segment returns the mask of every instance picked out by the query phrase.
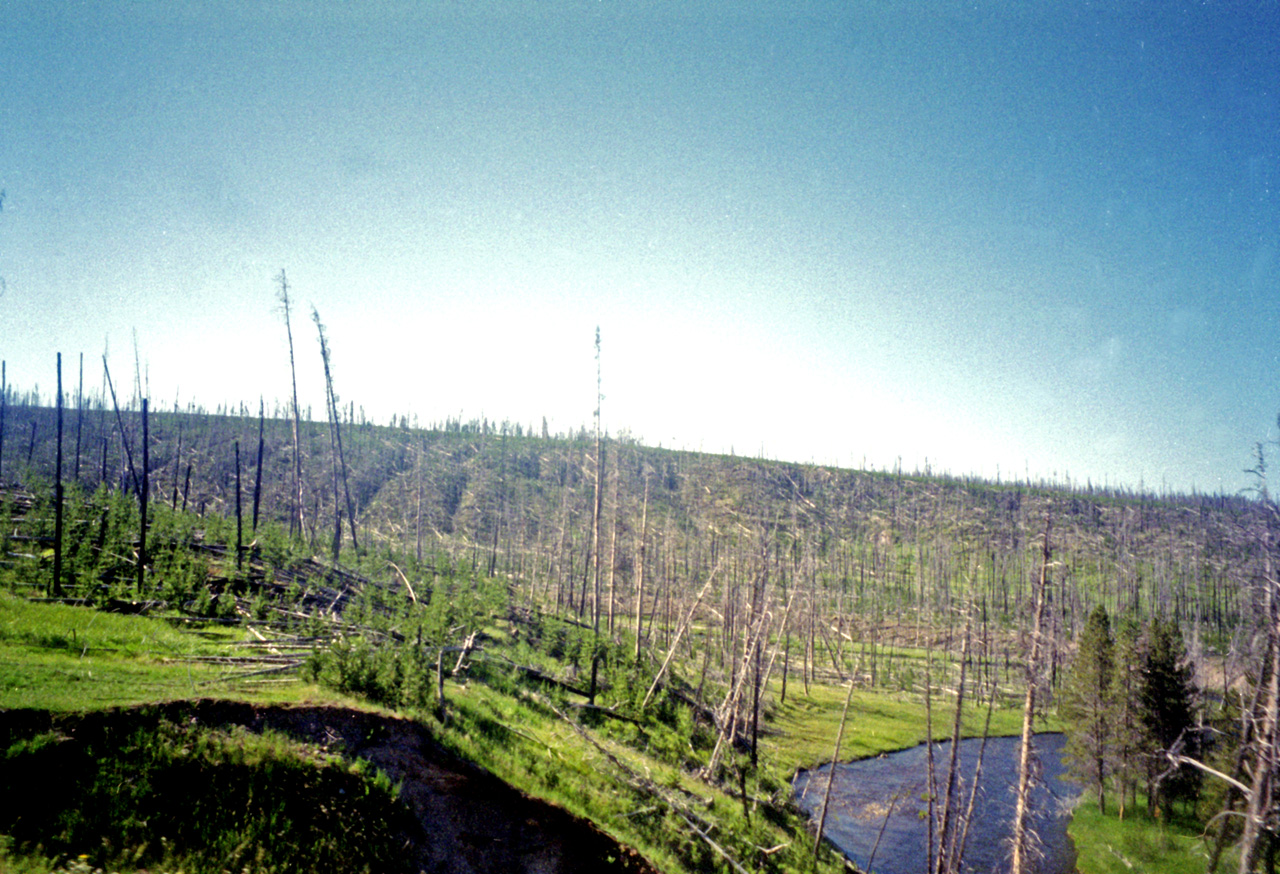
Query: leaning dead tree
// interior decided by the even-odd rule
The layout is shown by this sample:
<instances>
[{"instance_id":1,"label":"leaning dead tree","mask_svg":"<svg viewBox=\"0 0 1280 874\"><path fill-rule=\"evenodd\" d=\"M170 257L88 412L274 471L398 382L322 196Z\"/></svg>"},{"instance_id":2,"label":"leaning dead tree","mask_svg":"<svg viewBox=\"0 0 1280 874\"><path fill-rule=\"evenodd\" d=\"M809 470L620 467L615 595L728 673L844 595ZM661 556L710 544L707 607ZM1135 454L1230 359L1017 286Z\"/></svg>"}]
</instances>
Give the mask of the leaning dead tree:
<instances>
[{"instance_id":1,"label":"leaning dead tree","mask_svg":"<svg viewBox=\"0 0 1280 874\"><path fill-rule=\"evenodd\" d=\"M1240 742L1229 774L1182 753L1185 739L1181 737L1166 754L1171 765L1160 780L1173 775L1182 765L1192 766L1228 784L1220 819L1242 816L1238 863L1238 874L1253 874L1274 851L1280 828L1280 801L1275 790L1280 771L1280 572L1276 558L1280 548L1276 533L1280 528L1280 508L1267 490L1266 463L1263 445L1257 446L1257 466L1250 471L1258 479L1257 493L1265 511L1265 520L1251 536L1260 543L1263 562L1257 586L1257 614L1261 619L1264 656L1259 660L1259 669L1248 706L1241 714ZM1206 869L1215 872L1231 833L1224 822L1219 828Z\"/></svg>"},{"instance_id":2,"label":"leaning dead tree","mask_svg":"<svg viewBox=\"0 0 1280 874\"><path fill-rule=\"evenodd\" d=\"M340 420L341 415L338 405L338 397L333 388L330 351L325 328L316 308L312 306L312 319L317 327L326 383L326 401L330 424L331 446L333 452L335 529L333 547L333 558L336 563L340 551L341 541L342 513L339 490L339 471L341 475L341 486L345 501L353 549L358 553L359 549L355 521L354 504L351 497L341 437Z\"/></svg>"},{"instance_id":3,"label":"leaning dead tree","mask_svg":"<svg viewBox=\"0 0 1280 874\"><path fill-rule=\"evenodd\" d=\"M104 376L111 394L112 404L114 410L123 451L127 461L132 489L140 496L140 483L134 463L132 451L120 409L114 385L110 373L106 353L103 357Z\"/></svg>"},{"instance_id":4,"label":"leaning dead tree","mask_svg":"<svg viewBox=\"0 0 1280 874\"><path fill-rule=\"evenodd\" d=\"M1032 774L1032 742L1033 720L1037 704L1037 691L1040 681L1043 652L1042 642L1048 578L1051 555L1050 539L1051 519L1046 517L1043 539L1041 567L1034 595L1034 617L1026 669L1026 691L1019 757L1019 773L1012 841L1011 874L1028 874L1032 869L1032 860L1035 855L1035 836L1028 825Z\"/></svg>"},{"instance_id":5,"label":"leaning dead tree","mask_svg":"<svg viewBox=\"0 0 1280 874\"><path fill-rule=\"evenodd\" d=\"M816 859L824 832L836 768L839 758L847 721L849 708L856 682L855 677L850 676L849 681L833 752L828 768L827 780L813 846L812 854Z\"/></svg>"}]
</instances>

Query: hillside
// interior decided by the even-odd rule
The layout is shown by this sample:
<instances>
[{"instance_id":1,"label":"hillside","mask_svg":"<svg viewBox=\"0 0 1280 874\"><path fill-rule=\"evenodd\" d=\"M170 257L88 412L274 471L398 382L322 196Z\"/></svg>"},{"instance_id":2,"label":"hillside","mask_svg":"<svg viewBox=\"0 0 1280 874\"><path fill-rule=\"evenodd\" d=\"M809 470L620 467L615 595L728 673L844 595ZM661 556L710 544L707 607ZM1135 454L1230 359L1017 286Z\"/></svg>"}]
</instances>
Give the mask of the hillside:
<instances>
[{"instance_id":1,"label":"hillside","mask_svg":"<svg viewBox=\"0 0 1280 874\"><path fill-rule=\"evenodd\" d=\"M62 683L90 621L57 619L47 634L14 633L1 706L61 710L207 696L260 700L277 681L309 703L318 693L390 708L422 721L442 748L595 823L659 870L695 870L753 860L759 870L800 870L813 863L786 785L794 770L831 757L848 681L859 731L841 748L843 758L906 746L925 737L924 692L966 692L995 706L996 731L1016 732L1035 577L1047 532L1053 556L1047 632L1050 692L1090 609L1171 618L1185 629L1202 688L1225 690L1258 663L1255 602L1269 518L1263 505L1243 498L1146 495L839 469L665 450L620 440L593 439L540 436L481 422L428 431L344 421L339 462L326 423L302 423L300 525L289 421L191 412L148 415L144 470L141 414L97 409L64 414L64 554L54 559L55 413L45 407L7 406L0 466L2 516L0 587L57 608L145 612L221 643L174 643L177 653L148 668L148 693L105 651L91 671L117 685ZM140 484L145 480L148 510L145 548L139 533ZM933 734L950 731L944 696ZM965 732L981 732L981 716L965 711ZM225 666L203 681L189 678L212 665Z\"/></svg>"},{"instance_id":2,"label":"hillside","mask_svg":"<svg viewBox=\"0 0 1280 874\"><path fill-rule=\"evenodd\" d=\"M928 606L943 613L965 600L983 604L993 619L1016 624L1045 520L1051 518L1054 553L1062 568L1059 620L1069 638L1095 602L1115 611L1168 614L1220 645L1250 612L1244 594L1259 571L1256 533L1267 521L1258 504L1244 497L1156 495L863 471L665 450L622 440L604 440L598 548L592 543L596 477L593 443L585 432L574 438L533 437L517 426L454 422L436 431L343 422L345 477L336 478L327 423L303 421L301 430L302 532L313 553L331 554L337 507L345 517L349 493L361 547L429 555L440 551L454 560L515 578L583 612L582 579L600 574L601 611L632 614L639 568L649 595L687 587L722 562L733 586L755 573L768 575L780 593L791 586L864 618L894 616ZM239 445L243 510L246 520L258 502L262 518L286 528L295 517L291 425L285 418L262 421L262 468L258 471L259 418L201 413L152 413L149 452L150 500L223 516L235 514L235 445ZM66 412L65 468L89 492L99 483L125 484L141 465L139 413L98 409ZM52 475L55 417L52 409L10 405L0 475L13 480ZM343 543L350 549L351 527L344 522Z\"/></svg>"}]
</instances>

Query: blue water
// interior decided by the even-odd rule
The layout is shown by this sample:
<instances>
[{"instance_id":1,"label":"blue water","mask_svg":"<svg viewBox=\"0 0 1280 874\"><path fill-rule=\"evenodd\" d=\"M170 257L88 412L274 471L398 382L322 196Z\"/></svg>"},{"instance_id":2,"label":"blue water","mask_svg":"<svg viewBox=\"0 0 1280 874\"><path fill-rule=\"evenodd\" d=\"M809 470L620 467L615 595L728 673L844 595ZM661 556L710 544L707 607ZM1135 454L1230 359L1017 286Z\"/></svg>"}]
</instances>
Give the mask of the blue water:
<instances>
[{"instance_id":1,"label":"blue water","mask_svg":"<svg viewBox=\"0 0 1280 874\"><path fill-rule=\"evenodd\" d=\"M825 828L825 836L861 868L881 874L926 874L928 845L926 812L927 756L925 745L836 767ZM1017 786L1019 737L1002 737L988 740L972 825L964 856L964 870L976 874L1000 874L1009 870L1009 845ZM1037 734L1032 742L1038 766L1033 802L1033 828L1038 832L1044 857L1036 869L1041 874L1071 874L1075 869L1075 852L1066 830L1079 788L1066 779L1062 758L1063 734ZM792 784L801 807L817 821L827 784L829 765L799 773ZM981 740L965 740L960 745L961 810L966 804ZM950 752L950 743L936 744L934 752L941 796Z\"/></svg>"}]
</instances>

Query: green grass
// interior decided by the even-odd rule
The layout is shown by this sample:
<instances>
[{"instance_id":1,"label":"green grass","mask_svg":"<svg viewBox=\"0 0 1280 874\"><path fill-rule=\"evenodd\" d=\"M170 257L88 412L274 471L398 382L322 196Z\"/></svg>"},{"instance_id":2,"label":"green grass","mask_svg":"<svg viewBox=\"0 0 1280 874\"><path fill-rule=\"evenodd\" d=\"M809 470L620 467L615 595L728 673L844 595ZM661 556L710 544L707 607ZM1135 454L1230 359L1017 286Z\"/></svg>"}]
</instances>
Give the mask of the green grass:
<instances>
[{"instance_id":1,"label":"green grass","mask_svg":"<svg viewBox=\"0 0 1280 874\"><path fill-rule=\"evenodd\" d=\"M1146 815L1145 800L1140 798L1137 809L1128 812L1123 822L1114 813L1104 816L1100 814L1095 799L1082 800L1076 809L1068 830L1078 853L1077 867L1080 874L1130 874L1143 871L1158 871L1162 874L1204 874L1208 856L1206 842L1202 839L1200 827L1175 821L1166 825ZM1234 865L1228 863L1223 870L1234 870Z\"/></svg>"},{"instance_id":2,"label":"green grass","mask_svg":"<svg viewBox=\"0 0 1280 874\"><path fill-rule=\"evenodd\" d=\"M766 772L748 779L748 814L731 784L711 785L672 761L677 736L689 747L681 727L671 728L645 719L642 727L623 721L578 714L555 697L532 691L506 690L479 681L460 685L448 682L449 722L438 734L440 740L459 755L481 764L521 790L557 804L592 821L621 842L636 849L661 871L727 870L717 853L698 837L665 798L676 800L679 806L710 826L715 839L749 870L819 872L841 870L834 853L825 848L816 865L810 858L811 845L801 816L788 806L789 787ZM579 731L554 712L553 706L575 716ZM634 781L637 776L659 786L658 795ZM769 856L762 855L762 848L782 848ZM746 764L742 757L730 761L731 766Z\"/></svg>"},{"instance_id":3,"label":"green grass","mask_svg":"<svg viewBox=\"0 0 1280 874\"><path fill-rule=\"evenodd\" d=\"M790 772L830 761L840 721L847 688L814 684L807 695L794 681L789 684L787 702L777 707L770 725L779 732L762 739L761 744L777 767ZM840 752L841 761L853 760L918 745L926 740L926 716L922 695L876 690L855 690L849 706L849 714ZM993 714L990 731L993 736L1018 734L1021 730L1022 713L1020 708L1006 706L997 708ZM954 701L940 698L934 702L933 732L936 739L950 738L954 717ZM986 705L966 704L962 730L966 737L981 736L986 713ZM1058 726L1051 720L1037 720L1036 730L1053 730Z\"/></svg>"},{"instance_id":4,"label":"green grass","mask_svg":"<svg viewBox=\"0 0 1280 874\"><path fill-rule=\"evenodd\" d=\"M748 774L746 813L734 779L747 762L742 754L726 756L723 785L699 781L691 771L708 757L694 726L678 708L662 719L645 717L640 725L582 714L567 706L562 693L526 689L500 669L476 669L462 682L446 682L450 721L438 734L444 744L526 792L586 817L666 871L715 870L724 863L660 797L634 783L640 774L708 822L716 839L749 870L762 861L758 848L786 847L766 859L772 871L834 870L837 863L830 851L813 867L803 819L789 807L789 781L795 770L829 760L845 699L845 687L815 684L807 694L793 679L785 705L777 703L779 683L770 686L759 770ZM86 607L31 602L0 592L0 708L37 708L72 712L193 697L227 697L268 703L323 700L351 703L356 699L300 680L264 686L236 678L237 671L191 659L229 654L247 632L215 626L197 632L156 618L105 613ZM1204 869L1196 835L1134 816L1124 823L1100 817L1085 804L1072 830L1081 849L1081 874L1149 869L1177 872ZM925 705L919 693L856 690L852 699L840 757L845 761L912 746L925 740ZM13 856L0 846L0 870L39 870L75 861L74 837L65 828L60 842ZM119 836L110 851L94 850L90 860L128 870L167 860L142 840ZM243 823L225 823L194 842L215 843L227 852L260 842ZM264 740L265 760L251 751L222 774L237 774L275 756L291 761L301 755ZM1008 702L994 713L991 731L998 736L1018 733L1021 709ZM933 713L935 737L949 736L953 712L950 699L938 698ZM146 800L108 798L94 803L119 810L122 823ZM986 707L966 707L965 735L980 735ZM526 649L512 654L554 672L559 660ZM509 632L496 625L489 646L496 651L510 649ZM594 743L554 713L548 702L571 714ZM65 791L88 796L102 789L82 786L78 775ZM170 856L192 871L200 867L176 849ZM215 744L227 749L258 742L222 739ZM186 742L160 739L150 743L180 747ZM1051 721L1037 723L1038 731L1058 727ZM416 715L434 725L433 717L424 710Z\"/></svg>"},{"instance_id":5,"label":"green grass","mask_svg":"<svg viewBox=\"0 0 1280 874\"><path fill-rule=\"evenodd\" d=\"M237 678L238 672L223 666L187 661L193 657L229 655L227 644L244 637L243 629L219 629L198 633L174 627L159 619L108 613L85 607L33 602L0 591L0 708L35 708L62 711L79 711L192 697L233 697L265 702L307 700L347 700L337 693L299 682L263 684Z\"/></svg>"}]
</instances>

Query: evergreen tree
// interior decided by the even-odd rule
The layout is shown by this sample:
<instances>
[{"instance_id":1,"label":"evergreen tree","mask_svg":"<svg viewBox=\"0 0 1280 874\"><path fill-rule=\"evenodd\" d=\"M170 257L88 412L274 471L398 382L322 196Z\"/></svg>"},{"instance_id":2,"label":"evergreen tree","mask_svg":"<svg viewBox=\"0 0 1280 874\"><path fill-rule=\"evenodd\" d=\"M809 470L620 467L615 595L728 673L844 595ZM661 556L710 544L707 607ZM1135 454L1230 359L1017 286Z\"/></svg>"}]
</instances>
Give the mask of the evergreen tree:
<instances>
[{"instance_id":1,"label":"evergreen tree","mask_svg":"<svg viewBox=\"0 0 1280 874\"><path fill-rule=\"evenodd\" d=\"M1119 817L1124 818L1127 803L1136 803L1140 751L1143 740L1142 724L1139 718L1140 704L1138 697L1141 662L1141 647L1142 627L1132 615L1124 614L1117 618L1115 626L1110 697L1115 709L1111 770L1119 792Z\"/></svg>"},{"instance_id":2,"label":"evergreen tree","mask_svg":"<svg viewBox=\"0 0 1280 874\"><path fill-rule=\"evenodd\" d=\"M1194 756L1198 753L1195 735L1190 731L1194 726L1194 690L1191 665L1187 664L1185 648L1180 630L1173 621L1157 617L1147 628L1143 646L1139 688L1140 718L1145 733L1148 753L1148 789L1149 811L1159 811L1167 821L1173 800L1192 800L1198 795L1199 781L1197 772L1185 766L1162 778L1167 769L1167 757L1163 754L1181 740L1185 754Z\"/></svg>"},{"instance_id":3,"label":"evergreen tree","mask_svg":"<svg viewBox=\"0 0 1280 874\"><path fill-rule=\"evenodd\" d=\"M1117 708L1112 697L1114 645L1109 616L1105 608L1099 604L1090 614L1080 638L1079 647L1063 686L1060 709L1067 726L1066 753L1070 760L1072 771L1087 784L1095 787L1100 812L1105 813L1105 782L1110 770Z\"/></svg>"}]
</instances>

